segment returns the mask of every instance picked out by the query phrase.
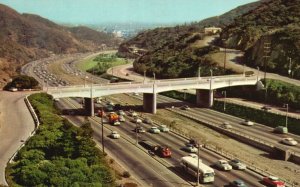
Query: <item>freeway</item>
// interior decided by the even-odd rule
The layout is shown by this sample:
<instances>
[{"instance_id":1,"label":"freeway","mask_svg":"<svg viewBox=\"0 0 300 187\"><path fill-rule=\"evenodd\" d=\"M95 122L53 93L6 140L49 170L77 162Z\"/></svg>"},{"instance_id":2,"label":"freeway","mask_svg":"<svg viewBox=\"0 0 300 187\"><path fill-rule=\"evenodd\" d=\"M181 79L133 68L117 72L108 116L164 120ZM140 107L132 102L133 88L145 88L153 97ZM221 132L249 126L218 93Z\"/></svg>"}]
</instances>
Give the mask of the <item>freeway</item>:
<instances>
[{"instance_id":1,"label":"freeway","mask_svg":"<svg viewBox=\"0 0 300 187\"><path fill-rule=\"evenodd\" d=\"M285 146L291 150L300 154L300 143L293 147L285 145L278 143L285 137L292 137L299 142L300 142L300 138L299 136L289 133L285 135L273 133L273 128L268 127L262 124L257 124L256 122L254 126L247 126L240 124L245 120L240 118L229 115L219 112L206 108L191 107L191 110L183 110L176 108L170 110L174 111L180 114L186 114L190 116L194 117L204 122L209 122L222 125L225 121L230 123L235 131L245 134L273 145ZM163 104L163 103L167 104L172 103L182 103L182 101L171 98L165 96L159 95L157 98L157 102ZM138 98L142 100L142 96L134 96ZM185 104L180 104L183 105Z\"/></svg>"},{"instance_id":2,"label":"freeway","mask_svg":"<svg viewBox=\"0 0 300 187\"><path fill-rule=\"evenodd\" d=\"M180 158L189 154L181 150L187 141L187 140L175 134L171 133L160 133L159 135L155 135L147 132L145 133L139 133L139 139L148 140L156 144L161 145L167 145L171 148L172 152L172 158L163 159L169 169L177 174L184 179L189 181L195 184L195 179L191 178L192 177L186 175L180 171L180 161L179 163ZM263 186L257 181L261 181L261 177L253 173L248 170L245 172L234 170L228 172L220 171L215 168L216 176L215 183L206 185L204 186L222 186L227 184L231 181L238 178L243 180L251 186ZM124 134L129 137L130 137L132 142L136 142L136 135L133 130L136 126L136 124L132 122L132 118L126 117L127 120L118 127L108 125L110 129L115 130L122 133L121 137ZM223 158L205 149L201 149L200 157L205 164L213 166L213 164L218 160ZM74 106L81 107L78 103L68 99ZM140 124L146 129L150 128L151 126L144 124ZM100 119L97 120L100 121Z\"/></svg>"},{"instance_id":3,"label":"freeway","mask_svg":"<svg viewBox=\"0 0 300 187\"><path fill-rule=\"evenodd\" d=\"M114 140L107 137L111 133L111 128L105 128L104 134L105 138L105 147L112 155L117 160L128 168L131 174L135 174L133 175L145 184L142 186L160 186L165 187L182 186L191 186L189 184L179 177L164 167L147 153L141 150L137 147L130 141L124 138L124 134L121 134L122 139ZM94 120L90 120L92 127L94 130L94 139L99 143L101 143L101 127L98 122ZM71 109L74 107L74 101L71 105L71 102L66 99L61 99L59 103L62 108L67 109ZM64 116L76 124L81 124L83 120L83 117L69 116ZM136 159L138 158L144 158L142 159ZM75 105L79 106L78 103Z\"/></svg>"}]
</instances>

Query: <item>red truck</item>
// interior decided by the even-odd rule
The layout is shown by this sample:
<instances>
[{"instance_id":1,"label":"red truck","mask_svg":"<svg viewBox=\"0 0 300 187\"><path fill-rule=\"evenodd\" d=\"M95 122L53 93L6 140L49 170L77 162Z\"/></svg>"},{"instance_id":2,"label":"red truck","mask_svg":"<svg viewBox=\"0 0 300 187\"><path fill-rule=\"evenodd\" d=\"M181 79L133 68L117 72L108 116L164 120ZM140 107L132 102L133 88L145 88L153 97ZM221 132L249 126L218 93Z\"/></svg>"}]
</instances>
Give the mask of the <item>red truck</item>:
<instances>
[{"instance_id":1,"label":"red truck","mask_svg":"<svg viewBox=\"0 0 300 187\"><path fill-rule=\"evenodd\" d=\"M161 157L171 157L172 154L170 148L166 146L163 146L157 145L151 142L146 140L143 140L139 142L140 144L141 145L150 151L156 154Z\"/></svg>"}]
</instances>

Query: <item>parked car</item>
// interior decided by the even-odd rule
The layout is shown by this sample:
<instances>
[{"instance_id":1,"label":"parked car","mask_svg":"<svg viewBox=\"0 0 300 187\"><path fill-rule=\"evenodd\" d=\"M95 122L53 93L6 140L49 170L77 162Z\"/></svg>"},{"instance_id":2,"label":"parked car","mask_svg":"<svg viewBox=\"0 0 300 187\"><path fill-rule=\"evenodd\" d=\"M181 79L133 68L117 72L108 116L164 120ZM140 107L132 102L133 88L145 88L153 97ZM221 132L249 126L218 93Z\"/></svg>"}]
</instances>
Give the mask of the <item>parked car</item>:
<instances>
[{"instance_id":1,"label":"parked car","mask_svg":"<svg viewBox=\"0 0 300 187\"><path fill-rule=\"evenodd\" d=\"M125 122L125 117L123 115L119 115L119 121L121 122Z\"/></svg>"},{"instance_id":2,"label":"parked car","mask_svg":"<svg viewBox=\"0 0 300 187\"><path fill-rule=\"evenodd\" d=\"M288 133L288 128L283 126L276 126L278 127L274 128L274 132L277 133L284 134Z\"/></svg>"},{"instance_id":3,"label":"parked car","mask_svg":"<svg viewBox=\"0 0 300 187\"><path fill-rule=\"evenodd\" d=\"M169 132L169 128L165 125L161 125L157 128L162 132Z\"/></svg>"},{"instance_id":4,"label":"parked car","mask_svg":"<svg viewBox=\"0 0 300 187\"><path fill-rule=\"evenodd\" d=\"M190 144L187 144L186 146L182 148L182 150L192 153L196 153L198 151L198 147L197 149L194 145Z\"/></svg>"},{"instance_id":5,"label":"parked car","mask_svg":"<svg viewBox=\"0 0 300 187\"><path fill-rule=\"evenodd\" d=\"M240 123L247 126L253 126L255 124L253 122L249 120L246 120L242 122Z\"/></svg>"},{"instance_id":6,"label":"parked car","mask_svg":"<svg viewBox=\"0 0 300 187\"><path fill-rule=\"evenodd\" d=\"M145 123L149 124L153 124L153 122L150 118L146 117L143 121Z\"/></svg>"},{"instance_id":7,"label":"parked car","mask_svg":"<svg viewBox=\"0 0 300 187\"><path fill-rule=\"evenodd\" d=\"M230 184L231 187L249 187L244 183L245 182L239 179L232 181Z\"/></svg>"},{"instance_id":8,"label":"parked car","mask_svg":"<svg viewBox=\"0 0 300 187\"><path fill-rule=\"evenodd\" d=\"M180 107L180 109L185 110L189 110L191 108L187 105L184 105Z\"/></svg>"},{"instance_id":9,"label":"parked car","mask_svg":"<svg viewBox=\"0 0 300 187\"><path fill-rule=\"evenodd\" d=\"M222 128L227 129L231 129L232 127L232 126L229 122L225 121L227 122L223 122L220 126Z\"/></svg>"},{"instance_id":10,"label":"parked car","mask_svg":"<svg viewBox=\"0 0 300 187\"><path fill-rule=\"evenodd\" d=\"M149 132L156 134L160 133L160 130L156 127L151 127L149 130Z\"/></svg>"},{"instance_id":11,"label":"parked car","mask_svg":"<svg viewBox=\"0 0 300 187\"><path fill-rule=\"evenodd\" d=\"M133 130L136 132L140 133L144 133L145 131L143 127L137 127Z\"/></svg>"},{"instance_id":12,"label":"parked car","mask_svg":"<svg viewBox=\"0 0 300 187\"><path fill-rule=\"evenodd\" d=\"M225 160L218 160L215 164L216 167L222 170L227 171L228 171L232 169L232 166Z\"/></svg>"},{"instance_id":13,"label":"parked car","mask_svg":"<svg viewBox=\"0 0 300 187\"><path fill-rule=\"evenodd\" d=\"M292 146L294 146L298 144L298 142L292 138L283 138L281 141L281 143Z\"/></svg>"},{"instance_id":14,"label":"parked car","mask_svg":"<svg viewBox=\"0 0 300 187\"><path fill-rule=\"evenodd\" d=\"M246 169L246 165L239 160L237 159L233 159L229 161L229 163L234 169L245 170Z\"/></svg>"},{"instance_id":15,"label":"parked car","mask_svg":"<svg viewBox=\"0 0 300 187\"><path fill-rule=\"evenodd\" d=\"M264 177L262 181L263 183L269 187L285 187L285 183L282 181L280 181L278 177L272 176L267 176L269 177Z\"/></svg>"},{"instance_id":16,"label":"parked car","mask_svg":"<svg viewBox=\"0 0 300 187\"><path fill-rule=\"evenodd\" d=\"M112 131L110 135L111 138L116 139L120 138L120 134L116 131Z\"/></svg>"}]
</instances>

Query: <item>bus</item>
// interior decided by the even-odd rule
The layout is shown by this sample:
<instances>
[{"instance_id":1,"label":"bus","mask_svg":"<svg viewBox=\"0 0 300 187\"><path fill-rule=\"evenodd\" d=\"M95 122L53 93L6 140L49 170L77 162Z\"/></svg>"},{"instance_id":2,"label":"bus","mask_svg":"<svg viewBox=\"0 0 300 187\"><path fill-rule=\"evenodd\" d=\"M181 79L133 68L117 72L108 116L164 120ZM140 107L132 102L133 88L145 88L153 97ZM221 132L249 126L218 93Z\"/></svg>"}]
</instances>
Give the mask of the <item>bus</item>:
<instances>
[{"instance_id":1,"label":"bus","mask_svg":"<svg viewBox=\"0 0 300 187\"><path fill-rule=\"evenodd\" d=\"M186 156L181 158L181 165L186 172L189 173L194 176L197 177L198 159L198 157ZM214 181L214 177L215 175L214 170L210 167L204 164L200 158L199 161L199 180L203 183L209 183Z\"/></svg>"}]
</instances>

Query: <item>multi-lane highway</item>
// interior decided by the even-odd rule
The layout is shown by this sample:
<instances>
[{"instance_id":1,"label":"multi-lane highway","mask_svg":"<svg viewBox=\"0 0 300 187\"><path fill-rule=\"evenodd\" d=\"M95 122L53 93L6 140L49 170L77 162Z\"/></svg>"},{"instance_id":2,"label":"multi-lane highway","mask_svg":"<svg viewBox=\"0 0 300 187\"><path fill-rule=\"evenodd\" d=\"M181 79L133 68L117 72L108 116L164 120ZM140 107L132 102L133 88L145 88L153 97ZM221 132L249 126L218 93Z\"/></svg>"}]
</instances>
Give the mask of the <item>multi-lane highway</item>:
<instances>
[{"instance_id":1,"label":"multi-lane highway","mask_svg":"<svg viewBox=\"0 0 300 187\"><path fill-rule=\"evenodd\" d=\"M139 140L149 140L154 143L160 145L167 145L171 148L172 152L172 158L167 158L163 159L164 165L161 165L161 167L167 168L169 172L174 172L184 179L190 182L195 183L195 179L180 170L180 158L189 154L182 150L180 150L184 147L187 140L175 134L171 133L161 133L157 135L146 132L147 133L139 133ZM262 177L255 174L247 170L243 171L233 170L229 172L221 171L215 168L216 175L215 182L204 186L223 186L236 179L241 179L251 186L262 186L259 182ZM131 122L132 118L126 117L127 121L123 123L118 127L107 125L111 130L115 130L121 133L121 136L127 136L133 144L136 140L136 135L134 131L133 131L136 126L136 123ZM200 157L205 164L213 166L216 161L223 158L205 149L201 149ZM73 100L67 99L61 99L61 100L74 106L81 107L78 103ZM146 129L152 127L146 124L140 124ZM101 120L96 118L96 122ZM97 128L100 127L98 122ZM114 142L118 143L118 140ZM143 148L138 145L138 147Z\"/></svg>"}]
</instances>

